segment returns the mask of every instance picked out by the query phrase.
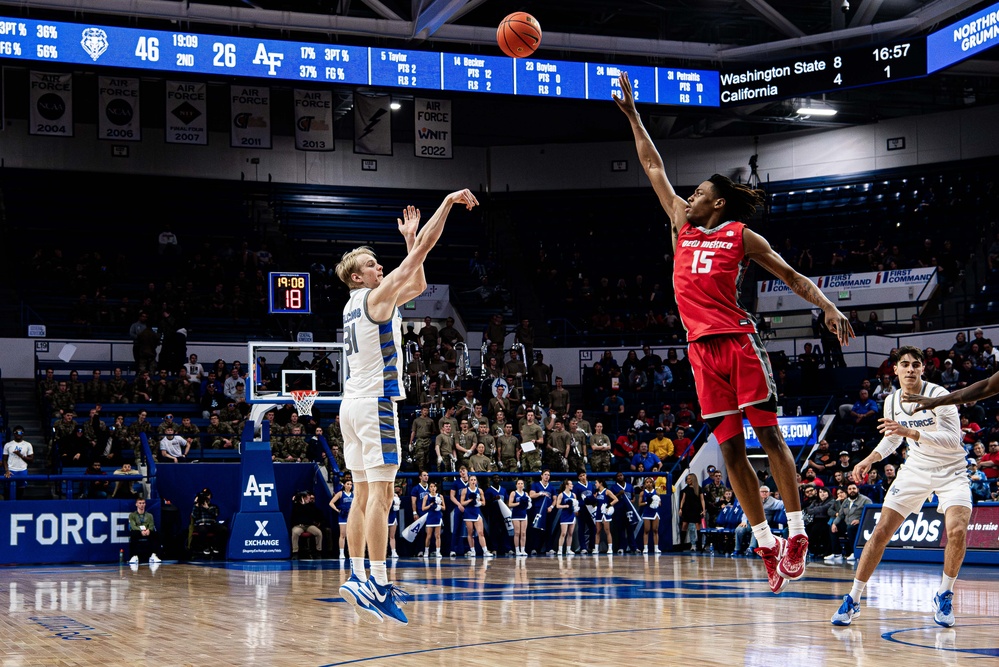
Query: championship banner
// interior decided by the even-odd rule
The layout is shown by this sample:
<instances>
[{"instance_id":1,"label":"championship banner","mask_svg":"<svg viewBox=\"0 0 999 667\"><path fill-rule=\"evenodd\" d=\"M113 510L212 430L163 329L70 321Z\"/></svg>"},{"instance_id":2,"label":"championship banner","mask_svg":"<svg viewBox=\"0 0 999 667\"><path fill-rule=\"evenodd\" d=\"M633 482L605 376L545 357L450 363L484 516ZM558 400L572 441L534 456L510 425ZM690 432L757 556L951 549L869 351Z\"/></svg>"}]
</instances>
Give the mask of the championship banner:
<instances>
[{"instance_id":1,"label":"championship banner","mask_svg":"<svg viewBox=\"0 0 999 667\"><path fill-rule=\"evenodd\" d=\"M166 90L165 143L203 145L208 145L207 110L207 84L201 83L166 81Z\"/></svg>"},{"instance_id":2,"label":"championship banner","mask_svg":"<svg viewBox=\"0 0 999 667\"><path fill-rule=\"evenodd\" d=\"M141 141L141 130L139 106L139 79L116 77L99 77L98 139L118 141Z\"/></svg>"},{"instance_id":3,"label":"championship banner","mask_svg":"<svg viewBox=\"0 0 999 667\"><path fill-rule=\"evenodd\" d=\"M29 75L29 101L30 105L29 120L29 134L33 135L73 137L74 133L72 95L72 74L59 74L31 71Z\"/></svg>"},{"instance_id":4,"label":"championship banner","mask_svg":"<svg viewBox=\"0 0 999 667\"><path fill-rule=\"evenodd\" d=\"M438 159L452 159L451 121L451 100L434 100L416 97L414 106L415 112L415 129L414 154L418 157Z\"/></svg>"},{"instance_id":5,"label":"championship banner","mask_svg":"<svg viewBox=\"0 0 999 667\"><path fill-rule=\"evenodd\" d=\"M393 155L391 124L391 112L390 108L391 96L387 95L369 95L354 93L354 153L374 155Z\"/></svg>"},{"instance_id":6,"label":"championship banner","mask_svg":"<svg viewBox=\"0 0 999 667\"><path fill-rule=\"evenodd\" d=\"M332 112L333 102L331 90L315 91L294 89L295 120L295 146L297 150L310 151L335 151L335 146L332 129L333 125L333 116Z\"/></svg>"},{"instance_id":7,"label":"championship banner","mask_svg":"<svg viewBox=\"0 0 999 667\"><path fill-rule=\"evenodd\" d=\"M235 85L231 87L231 147L268 149L272 148L270 101L270 91L268 87L241 86Z\"/></svg>"}]
</instances>

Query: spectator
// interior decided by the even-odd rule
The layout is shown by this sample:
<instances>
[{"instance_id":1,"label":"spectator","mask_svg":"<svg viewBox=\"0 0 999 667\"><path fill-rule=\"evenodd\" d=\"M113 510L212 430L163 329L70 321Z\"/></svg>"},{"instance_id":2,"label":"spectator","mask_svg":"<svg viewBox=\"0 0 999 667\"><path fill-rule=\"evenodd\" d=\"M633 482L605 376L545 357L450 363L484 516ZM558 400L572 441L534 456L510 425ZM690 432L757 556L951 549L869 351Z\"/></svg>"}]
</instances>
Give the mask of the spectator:
<instances>
[{"instance_id":1,"label":"spectator","mask_svg":"<svg viewBox=\"0 0 999 667\"><path fill-rule=\"evenodd\" d=\"M160 560L156 553L156 532L154 518L146 512L146 500L139 497L136 501L136 511L129 514L128 518L130 531L129 543L130 565L137 565L140 561L140 552L145 559L147 553L149 564L158 564Z\"/></svg>"},{"instance_id":2,"label":"spectator","mask_svg":"<svg viewBox=\"0 0 999 667\"><path fill-rule=\"evenodd\" d=\"M678 410L676 414L676 424L685 428L690 428L696 419L696 416L691 405L685 402L681 402Z\"/></svg>"},{"instance_id":3,"label":"spectator","mask_svg":"<svg viewBox=\"0 0 999 667\"><path fill-rule=\"evenodd\" d=\"M129 332L129 336L133 341L137 340L140 333L148 327L148 314L144 311L140 311L137 319L130 327Z\"/></svg>"},{"instance_id":4,"label":"spectator","mask_svg":"<svg viewBox=\"0 0 999 667\"><path fill-rule=\"evenodd\" d=\"M18 425L13 428L13 439L5 444L3 449L4 475L5 479L22 478L28 476L28 464L34 462L33 446L24 439L25 432L22 426ZM22 499L24 489L27 485L26 478L7 484L7 491L6 496L8 500L13 498Z\"/></svg>"},{"instance_id":5,"label":"spectator","mask_svg":"<svg viewBox=\"0 0 999 667\"><path fill-rule=\"evenodd\" d=\"M613 447L612 453L614 460L614 466L616 471L631 470L631 462L633 458L638 450L638 443L636 430L632 428L625 433L619 436Z\"/></svg>"},{"instance_id":6,"label":"spectator","mask_svg":"<svg viewBox=\"0 0 999 667\"><path fill-rule=\"evenodd\" d=\"M643 466L644 471L657 472L662 468L662 462L658 456L649 452L649 443L641 442L638 446L638 451L632 456L630 468L635 472L640 464Z\"/></svg>"},{"instance_id":7,"label":"spectator","mask_svg":"<svg viewBox=\"0 0 999 667\"><path fill-rule=\"evenodd\" d=\"M657 426L662 427L665 433L672 433L676 423L676 418L671 409L671 405L665 403L662 407L662 411L656 418L655 422Z\"/></svg>"},{"instance_id":8,"label":"spectator","mask_svg":"<svg viewBox=\"0 0 999 667\"><path fill-rule=\"evenodd\" d=\"M948 358L943 361L943 370L940 379L941 386L950 391L956 390L961 376L960 372L955 369L952 359Z\"/></svg>"},{"instance_id":9,"label":"spectator","mask_svg":"<svg viewBox=\"0 0 999 667\"><path fill-rule=\"evenodd\" d=\"M881 382L875 389L873 393L873 399L879 403L882 404L891 393L895 391L895 387L892 380L892 375L888 374L881 375Z\"/></svg>"},{"instance_id":10,"label":"spectator","mask_svg":"<svg viewBox=\"0 0 999 667\"><path fill-rule=\"evenodd\" d=\"M115 481L115 485L112 493L112 498L121 499L131 499L136 497L137 491L141 490L141 473L133 469L131 463L122 463L121 468L114 471L112 477L120 477L124 476L131 477L138 477L139 481L121 480Z\"/></svg>"},{"instance_id":11,"label":"spectator","mask_svg":"<svg viewBox=\"0 0 999 667\"><path fill-rule=\"evenodd\" d=\"M967 467L973 500L978 501L986 501L990 499L990 490L988 481L984 473L978 469L978 464L972 457L967 460Z\"/></svg>"},{"instance_id":12,"label":"spectator","mask_svg":"<svg viewBox=\"0 0 999 667\"><path fill-rule=\"evenodd\" d=\"M107 499L110 481L91 480L87 482L87 488L86 499ZM84 475L105 476L108 474L102 468L100 460L93 460L85 471Z\"/></svg>"},{"instance_id":13,"label":"spectator","mask_svg":"<svg viewBox=\"0 0 999 667\"><path fill-rule=\"evenodd\" d=\"M292 559L299 555L300 539L303 533L308 533L316 539L316 555L322 554L323 538L322 524L323 524L322 516L314 501L314 495L307 491L302 491L295 496L292 506L291 521L291 535Z\"/></svg>"},{"instance_id":14,"label":"spectator","mask_svg":"<svg viewBox=\"0 0 999 667\"><path fill-rule=\"evenodd\" d=\"M649 451L656 456L663 462L673 459L674 455L674 444L672 440L666 436L663 426L657 426L655 429L655 436L650 442L648 446Z\"/></svg>"},{"instance_id":15,"label":"spectator","mask_svg":"<svg viewBox=\"0 0 999 667\"><path fill-rule=\"evenodd\" d=\"M182 437L175 434L172 427L166 430L163 437L159 443L159 454L161 462L182 462L187 461L187 455L191 445Z\"/></svg>"},{"instance_id":16,"label":"spectator","mask_svg":"<svg viewBox=\"0 0 999 667\"><path fill-rule=\"evenodd\" d=\"M848 421L858 426L870 428L874 428L879 414L879 410L877 404L870 398L867 389L861 389L858 393L858 400L853 404L848 416Z\"/></svg>"},{"instance_id":17,"label":"spectator","mask_svg":"<svg viewBox=\"0 0 999 667\"><path fill-rule=\"evenodd\" d=\"M610 394L604 399L602 409L610 429L612 433L620 433L625 406L623 398L618 394L617 390L612 389Z\"/></svg>"},{"instance_id":18,"label":"spectator","mask_svg":"<svg viewBox=\"0 0 999 667\"><path fill-rule=\"evenodd\" d=\"M609 438L603 431L603 423L599 421L595 425L595 430L593 435L590 440L590 449L591 453L589 458L591 466L592 472L609 472L612 452L612 446Z\"/></svg>"},{"instance_id":19,"label":"spectator","mask_svg":"<svg viewBox=\"0 0 999 667\"><path fill-rule=\"evenodd\" d=\"M682 427L678 427L676 430L676 438L674 438L674 451L679 459L683 460L693 456L693 450L691 438L686 437L686 429Z\"/></svg>"},{"instance_id":20,"label":"spectator","mask_svg":"<svg viewBox=\"0 0 999 667\"><path fill-rule=\"evenodd\" d=\"M74 422L72 432L56 441L62 467L87 467L92 460L93 451L83 432L83 427Z\"/></svg>"},{"instance_id":21,"label":"spectator","mask_svg":"<svg viewBox=\"0 0 999 667\"><path fill-rule=\"evenodd\" d=\"M815 490L815 497L809 502L803 504L806 532L809 538L809 545L811 553L817 558L824 558L832 553L832 547L829 516L833 503L829 488L820 487Z\"/></svg>"},{"instance_id":22,"label":"spectator","mask_svg":"<svg viewBox=\"0 0 999 667\"><path fill-rule=\"evenodd\" d=\"M961 430L963 438L963 442L967 449L974 445L978 440L979 435L983 430L979 424L971 421L967 415L961 415L960 420Z\"/></svg>"},{"instance_id":23,"label":"spectator","mask_svg":"<svg viewBox=\"0 0 999 667\"><path fill-rule=\"evenodd\" d=\"M67 413L72 413L75 409L75 401L72 394L69 390L68 383L64 381L58 381L57 390L52 396L51 401L52 417L60 417Z\"/></svg>"},{"instance_id":24,"label":"spectator","mask_svg":"<svg viewBox=\"0 0 999 667\"><path fill-rule=\"evenodd\" d=\"M985 475L988 480L990 485L994 488L999 477L999 441L992 440L988 445L988 452L982 456L978 461L978 467Z\"/></svg>"},{"instance_id":25,"label":"spectator","mask_svg":"<svg viewBox=\"0 0 999 667\"><path fill-rule=\"evenodd\" d=\"M955 337L956 339L955 343L951 346L950 351L954 352L957 357L965 357L970 351L972 345L968 342L964 332L958 332Z\"/></svg>"},{"instance_id":26,"label":"spectator","mask_svg":"<svg viewBox=\"0 0 999 667\"><path fill-rule=\"evenodd\" d=\"M188 361L184 366L188 377L193 381L201 382L204 378L204 370L202 365L198 361L198 354L190 354Z\"/></svg>"},{"instance_id":27,"label":"spectator","mask_svg":"<svg viewBox=\"0 0 999 667\"><path fill-rule=\"evenodd\" d=\"M218 507L211 503L211 492L207 488L196 496L191 516L191 551L199 551L206 556L218 555L224 547L225 541L225 530L220 524Z\"/></svg>"},{"instance_id":28,"label":"spectator","mask_svg":"<svg viewBox=\"0 0 999 667\"><path fill-rule=\"evenodd\" d=\"M864 505L872 503L871 499L860 494L858 486L852 482L846 488L847 498L842 501L830 530L834 537L841 538L841 555L835 553L825 558L826 561L837 562L842 562L844 555L847 562L853 563L855 559L853 548L860 525Z\"/></svg>"}]
</instances>

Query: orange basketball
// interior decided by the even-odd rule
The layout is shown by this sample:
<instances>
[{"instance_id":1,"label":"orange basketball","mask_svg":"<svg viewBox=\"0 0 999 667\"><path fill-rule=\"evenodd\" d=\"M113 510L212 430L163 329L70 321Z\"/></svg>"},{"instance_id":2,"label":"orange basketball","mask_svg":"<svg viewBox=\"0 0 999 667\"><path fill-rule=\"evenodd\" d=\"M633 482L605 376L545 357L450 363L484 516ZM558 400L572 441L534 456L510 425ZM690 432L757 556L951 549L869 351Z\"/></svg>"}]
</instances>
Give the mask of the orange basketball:
<instances>
[{"instance_id":1,"label":"orange basketball","mask_svg":"<svg viewBox=\"0 0 999 667\"><path fill-rule=\"evenodd\" d=\"M524 12L514 12L505 17L497 29L497 41L500 48L506 55L516 59L532 55L540 44L542 36L540 24L533 16Z\"/></svg>"}]
</instances>

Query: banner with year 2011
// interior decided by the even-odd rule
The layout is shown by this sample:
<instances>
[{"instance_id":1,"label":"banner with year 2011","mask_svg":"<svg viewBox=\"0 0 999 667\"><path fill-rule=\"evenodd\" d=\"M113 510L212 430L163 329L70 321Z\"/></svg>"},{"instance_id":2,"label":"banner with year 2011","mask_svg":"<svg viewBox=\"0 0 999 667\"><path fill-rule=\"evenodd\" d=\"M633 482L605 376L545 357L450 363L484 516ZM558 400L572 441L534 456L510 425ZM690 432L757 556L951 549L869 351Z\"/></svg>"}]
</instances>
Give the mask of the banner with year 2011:
<instances>
[{"instance_id":1,"label":"banner with year 2011","mask_svg":"<svg viewBox=\"0 0 999 667\"><path fill-rule=\"evenodd\" d=\"M272 145L270 99L270 91L269 87L233 85L231 89L231 146L243 148L261 148L270 149Z\"/></svg>"},{"instance_id":2,"label":"banner with year 2011","mask_svg":"<svg viewBox=\"0 0 999 667\"><path fill-rule=\"evenodd\" d=\"M141 127L139 109L139 78L106 77L101 76L99 80L98 139L117 141L141 141Z\"/></svg>"},{"instance_id":3,"label":"banner with year 2011","mask_svg":"<svg viewBox=\"0 0 999 667\"><path fill-rule=\"evenodd\" d=\"M449 159L453 158L452 151L451 126L452 124L451 101L416 98L414 103L415 117L415 131L414 150L415 156L436 159Z\"/></svg>"},{"instance_id":4,"label":"banner with year 2011","mask_svg":"<svg viewBox=\"0 0 999 667\"><path fill-rule=\"evenodd\" d=\"M208 145L207 110L207 84L201 83L166 81L166 104L165 143L203 145Z\"/></svg>"},{"instance_id":5,"label":"banner with year 2011","mask_svg":"<svg viewBox=\"0 0 999 667\"><path fill-rule=\"evenodd\" d=\"M73 137L74 133L72 89L72 73L65 74L31 71L29 75L29 99L30 103L29 122L29 133L33 135Z\"/></svg>"}]
</instances>

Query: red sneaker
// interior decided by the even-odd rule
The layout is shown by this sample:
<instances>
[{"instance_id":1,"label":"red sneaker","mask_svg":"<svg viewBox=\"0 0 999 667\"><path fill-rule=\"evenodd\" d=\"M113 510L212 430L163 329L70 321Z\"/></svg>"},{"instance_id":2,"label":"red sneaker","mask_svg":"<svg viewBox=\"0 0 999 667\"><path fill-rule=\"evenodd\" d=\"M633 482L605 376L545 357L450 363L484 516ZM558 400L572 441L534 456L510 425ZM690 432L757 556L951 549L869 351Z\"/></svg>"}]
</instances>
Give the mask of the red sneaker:
<instances>
[{"instance_id":1,"label":"red sneaker","mask_svg":"<svg viewBox=\"0 0 999 667\"><path fill-rule=\"evenodd\" d=\"M787 580L796 580L801 578L804 574L806 565L808 549L808 539L806 535L796 535L790 537L787 541L787 546L785 554L780 560L777 567L778 573Z\"/></svg>"},{"instance_id":2,"label":"red sneaker","mask_svg":"<svg viewBox=\"0 0 999 667\"><path fill-rule=\"evenodd\" d=\"M778 563L785 556L787 549L787 541L775 535L776 545L770 548L758 547L753 551L763 559L767 572L769 585L774 594L779 594L789 581L778 573Z\"/></svg>"}]
</instances>

